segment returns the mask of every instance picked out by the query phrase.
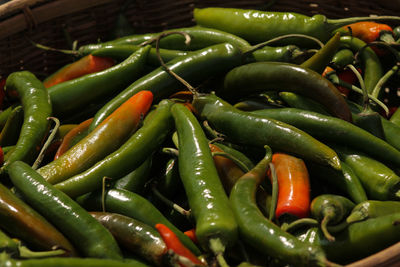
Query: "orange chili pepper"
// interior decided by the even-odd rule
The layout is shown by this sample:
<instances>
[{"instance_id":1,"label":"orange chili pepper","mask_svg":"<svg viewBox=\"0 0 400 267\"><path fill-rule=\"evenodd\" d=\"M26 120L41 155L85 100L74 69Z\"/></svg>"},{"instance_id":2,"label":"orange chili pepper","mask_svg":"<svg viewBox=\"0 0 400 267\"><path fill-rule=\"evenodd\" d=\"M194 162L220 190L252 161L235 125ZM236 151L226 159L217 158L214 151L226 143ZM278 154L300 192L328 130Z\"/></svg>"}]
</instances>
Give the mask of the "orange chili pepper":
<instances>
[{"instance_id":1,"label":"orange chili pepper","mask_svg":"<svg viewBox=\"0 0 400 267\"><path fill-rule=\"evenodd\" d=\"M115 64L114 60L110 58L106 57L102 57L90 55L87 55L76 61L62 68L44 80L43 84L48 88L59 83L77 78L87 74L98 72L109 68Z\"/></svg>"},{"instance_id":2,"label":"orange chili pepper","mask_svg":"<svg viewBox=\"0 0 400 267\"><path fill-rule=\"evenodd\" d=\"M303 218L308 216L310 211L310 184L308 172L304 162L302 159L283 153L274 153L272 157L272 163L274 164L278 183L278 198L275 217L279 219L283 214L287 214L295 216L298 218ZM268 173L271 180L271 172Z\"/></svg>"},{"instance_id":3,"label":"orange chili pepper","mask_svg":"<svg viewBox=\"0 0 400 267\"><path fill-rule=\"evenodd\" d=\"M61 142L55 154L54 159L55 160L63 154L70 148L74 145L74 138L88 129L90 125L93 120L93 118L91 118L84 121L68 132L64 137Z\"/></svg>"},{"instance_id":4,"label":"orange chili pepper","mask_svg":"<svg viewBox=\"0 0 400 267\"><path fill-rule=\"evenodd\" d=\"M184 234L190 238L195 244L198 244L198 241L195 233L195 229L193 227L192 229L185 231Z\"/></svg>"},{"instance_id":5,"label":"orange chili pepper","mask_svg":"<svg viewBox=\"0 0 400 267\"><path fill-rule=\"evenodd\" d=\"M190 260L193 264L198 265L204 266L204 265L190 250L185 247L177 237L174 232L171 231L168 227L163 224L156 224L155 226L156 228L160 234L168 249L172 250L173 252ZM184 263L179 262L179 266L185 267Z\"/></svg>"}]
</instances>

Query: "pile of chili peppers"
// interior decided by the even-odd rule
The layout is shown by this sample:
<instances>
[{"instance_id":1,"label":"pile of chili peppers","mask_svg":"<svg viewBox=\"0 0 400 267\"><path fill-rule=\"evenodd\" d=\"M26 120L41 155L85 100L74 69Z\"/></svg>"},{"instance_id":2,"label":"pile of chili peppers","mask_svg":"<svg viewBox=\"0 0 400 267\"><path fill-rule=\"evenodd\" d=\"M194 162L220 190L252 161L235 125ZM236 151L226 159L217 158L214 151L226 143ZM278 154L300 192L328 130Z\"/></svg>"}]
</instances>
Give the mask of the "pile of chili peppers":
<instances>
[{"instance_id":1,"label":"pile of chili peppers","mask_svg":"<svg viewBox=\"0 0 400 267\"><path fill-rule=\"evenodd\" d=\"M349 18L333 20L321 15L309 17L298 13L272 12L227 8L194 9L195 26L170 30L158 33L130 34L105 42L88 44L67 52L76 56L76 60L43 78L27 70L10 73L1 82L0 145L0 266L122 266L341 266L372 255L400 241L400 115L398 97L384 101L385 87L399 88L400 38L400 17L386 16Z\"/></svg>"}]
</instances>

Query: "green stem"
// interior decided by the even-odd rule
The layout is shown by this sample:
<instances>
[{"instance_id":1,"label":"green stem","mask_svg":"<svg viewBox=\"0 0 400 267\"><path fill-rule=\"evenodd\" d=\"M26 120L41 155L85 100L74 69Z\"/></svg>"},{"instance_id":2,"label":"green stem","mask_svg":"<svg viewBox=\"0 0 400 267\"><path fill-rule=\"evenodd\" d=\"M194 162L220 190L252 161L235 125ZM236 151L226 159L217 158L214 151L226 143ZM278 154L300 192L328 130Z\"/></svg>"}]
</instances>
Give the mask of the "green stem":
<instances>
[{"instance_id":1,"label":"green stem","mask_svg":"<svg viewBox=\"0 0 400 267\"><path fill-rule=\"evenodd\" d=\"M330 214L325 215L321 222L321 229L326 239L331 242L335 241L335 237L331 235L327 228L327 226L333 216L333 212L328 213Z\"/></svg>"},{"instance_id":2,"label":"green stem","mask_svg":"<svg viewBox=\"0 0 400 267\"><path fill-rule=\"evenodd\" d=\"M367 89L366 89L364 81L361 75L358 71L353 65L350 64L346 66L348 68L355 74L358 80L363 93L363 103L364 111L368 110L369 106L369 95Z\"/></svg>"},{"instance_id":3,"label":"green stem","mask_svg":"<svg viewBox=\"0 0 400 267\"><path fill-rule=\"evenodd\" d=\"M170 155L174 157L178 157L179 155L179 151L177 149L173 148L165 147L166 148L162 148L162 153L164 153Z\"/></svg>"},{"instance_id":4,"label":"green stem","mask_svg":"<svg viewBox=\"0 0 400 267\"><path fill-rule=\"evenodd\" d=\"M210 241L210 248L216 257L218 263L220 267L229 267L224 258L223 255L225 251L225 246L224 246L219 238L211 238Z\"/></svg>"},{"instance_id":5,"label":"green stem","mask_svg":"<svg viewBox=\"0 0 400 267\"><path fill-rule=\"evenodd\" d=\"M306 225L318 226L319 225L318 221L312 218L303 218L296 220L288 224L287 224L283 227L281 227L281 229L287 231L285 232L289 232L299 227Z\"/></svg>"},{"instance_id":6,"label":"green stem","mask_svg":"<svg viewBox=\"0 0 400 267\"><path fill-rule=\"evenodd\" d=\"M168 206L172 208L187 218L190 219L191 213L190 211L186 210L177 204L173 202L160 193L156 187L156 185L154 182L152 185L152 192L163 202Z\"/></svg>"},{"instance_id":7,"label":"green stem","mask_svg":"<svg viewBox=\"0 0 400 267\"><path fill-rule=\"evenodd\" d=\"M381 77L381 78L376 85L373 90L371 94L375 97L378 98L378 97L383 86L389 79L390 77L396 73L399 69L399 63L396 64L396 65L392 67L389 71L386 72L384 76Z\"/></svg>"},{"instance_id":8,"label":"green stem","mask_svg":"<svg viewBox=\"0 0 400 267\"><path fill-rule=\"evenodd\" d=\"M277 204L278 196L278 182L276 172L273 163L269 163L270 171L271 171L272 183L272 197L270 210L268 219L272 221L275 215L276 208Z\"/></svg>"},{"instance_id":9,"label":"green stem","mask_svg":"<svg viewBox=\"0 0 400 267\"><path fill-rule=\"evenodd\" d=\"M19 246L19 256L22 258L38 258L49 257L53 257L65 254L66 251L62 249L53 250L47 251L32 251L26 247L24 246Z\"/></svg>"}]
</instances>

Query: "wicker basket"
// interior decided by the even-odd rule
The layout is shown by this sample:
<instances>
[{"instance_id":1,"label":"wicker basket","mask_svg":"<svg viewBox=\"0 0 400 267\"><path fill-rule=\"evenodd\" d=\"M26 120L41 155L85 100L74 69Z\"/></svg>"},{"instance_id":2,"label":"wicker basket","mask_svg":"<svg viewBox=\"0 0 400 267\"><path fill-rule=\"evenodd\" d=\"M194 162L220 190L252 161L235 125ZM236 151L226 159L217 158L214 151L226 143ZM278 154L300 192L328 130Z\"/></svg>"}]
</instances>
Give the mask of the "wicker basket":
<instances>
[{"instance_id":1,"label":"wicker basket","mask_svg":"<svg viewBox=\"0 0 400 267\"><path fill-rule=\"evenodd\" d=\"M91 43L101 40L106 40L115 22L121 6L127 0L14 0L0 6L0 78L5 76L14 71L25 69L29 70L39 76L46 76L71 60L70 55L38 49L31 44L30 40L35 42L62 49L71 49L71 45L68 40L77 40L79 45ZM363 1L353 0L322 0L318 1L304 0L277 0L272 3L273 0L266 1L258 0L186 0L138 0L130 2L125 14L138 33L155 32L167 29L195 25L192 16L193 7L203 7L212 6L250 8L273 11L290 11L302 13L308 15L323 14L330 18L340 18L354 16L385 15L400 15L400 0ZM376 254L349 265L353 267L384 266L400 266L400 242Z\"/></svg>"}]
</instances>

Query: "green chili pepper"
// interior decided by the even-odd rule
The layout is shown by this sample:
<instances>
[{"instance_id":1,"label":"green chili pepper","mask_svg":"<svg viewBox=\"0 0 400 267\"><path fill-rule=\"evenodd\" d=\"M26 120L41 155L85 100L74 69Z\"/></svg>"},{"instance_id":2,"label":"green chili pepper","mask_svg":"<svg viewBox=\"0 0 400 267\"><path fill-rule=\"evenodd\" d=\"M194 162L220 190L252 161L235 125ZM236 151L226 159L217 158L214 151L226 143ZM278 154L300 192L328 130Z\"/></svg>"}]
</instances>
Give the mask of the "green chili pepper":
<instances>
[{"instance_id":1,"label":"green chili pepper","mask_svg":"<svg viewBox=\"0 0 400 267\"><path fill-rule=\"evenodd\" d=\"M275 37L287 34L303 34L315 37L324 42L330 38L333 30L348 24L360 21L366 21L388 19L400 20L400 18L395 16L367 17L353 17L342 19L329 19L324 16L319 14L309 17L298 13L290 12L268 12L256 10L245 9L225 8L212 7L208 8L194 8L194 18L197 24L201 26L213 28L225 31L236 35L245 39L251 43L257 43L269 40Z\"/></svg>"},{"instance_id":2,"label":"green chili pepper","mask_svg":"<svg viewBox=\"0 0 400 267\"><path fill-rule=\"evenodd\" d=\"M341 159L348 164L360 179L365 190L370 199L383 200L400 200L400 177L392 170L384 164L357 151L351 150L348 148L335 146L334 148L338 153Z\"/></svg>"},{"instance_id":3,"label":"green chili pepper","mask_svg":"<svg viewBox=\"0 0 400 267\"><path fill-rule=\"evenodd\" d=\"M203 49L194 52L189 55L178 57L166 64L170 70L174 72L181 77L191 83L196 82L202 82L211 76L220 74L240 64L241 60L241 54L238 48L226 43L216 45ZM160 67L137 80L102 107L96 114L90 128L92 130L114 110L133 94L143 90L149 90L153 92L154 96L154 101L157 102L164 98L168 97L173 93L179 90L181 85L177 79L169 74L163 67Z\"/></svg>"},{"instance_id":4,"label":"green chili pepper","mask_svg":"<svg viewBox=\"0 0 400 267\"><path fill-rule=\"evenodd\" d=\"M310 163L307 164L308 169L311 173L311 177L315 177L322 180L327 182L327 184L333 185L350 198L353 202L357 204L367 200L367 196L365 191L358 176L354 172L345 162L341 162L342 171L337 171L327 167L316 164Z\"/></svg>"},{"instance_id":5,"label":"green chili pepper","mask_svg":"<svg viewBox=\"0 0 400 267\"><path fill-rule=\"evenodd\" d=\"M91 52L92 55L109 57L113 58L117 60L123 60L130 56L133 53L141 48L140 46L128 44L116 44L112 45L108 45L100 48ZM167 62L179 56L184 56L189 54L191 52L177 50L163 49L159 49L160 57L166 62ZM160 66L160 62L156 52L156 48L151 48L147 57L146 63L152 66Z\"/></svg>"},{"instance_id":6,"label":"green chili pepper","mask_svg":"<svg viewBox=\"0 0 400 267\"><path fill-rule=\"evenodd\" d=\"M201 246L205 249L209 249L216 254L224 253L225 247L230 247L235 244L237 237L237 224L229 204L228 199L217 173L213 160L206 136L194 115L184 106L180 104L175 104L171 109L178 135L179 141L179 171L189 203L192 212L196 222L196 236ZM213 242L221 244L223 248L214 248Z\"/></svg>"},{"instance_id":7,"label":"green chili pepper","mask_svg":"<svg viewBox=\"0 0 400 267\"><path fill-rule=\"evenodd\" d=\"M213 94L201 95L194 98L193 105L202 119L206 119L217 131L222 133L235 143L255 146L259 146L269 145L273 149L295 154L302 158L314 161L324 165L329 165L336 169L340 169L340 164L339 159L334 151L304 132L290 125L261 115L257 115L241 111L234 108L220 98Z\"/></svg>"},{"instance_id":8,"label":"green chili pepper","mask_svg":"<svg viewBox=\"0 0 400 267\"><path fill-rule=\"evenodd\" d=\"M170 110L172 103L170 100L164 100L159 103L157 109L149 121L145 120L143 126L136 131L123 145L103 159L99 161L91 167L84 171L71 177L63 182L55 184L55 187L73 198L95 190L102 187L102 180L104 176L113 179L117 179L122 177L141 165L164 141L167 136L171 133L173 125Z\"/></svg>"},{"instance_id":9,"label":"green chili pepper","mask_svg":"<svg viewBox=\"0 0 400 267\"><path fill-rule=\"evenodd\" d=\"M393 36L396 40L397 38L397 43L400 37L400 26L395 26L397 27L393 28Z\"/></svg>"},{"instance_id":10,"label":"green chili pepper","mask_svg":"<svg viewBox=\"0 0 400 267\"><path fill-rule=\"evenodd\" d=\"M91 215L110 231L117 241L120 244L135 254L142 257L151 263L162 267L162 261L167 249L167 248L163 240L157 231L153 227L134 219L117 213L101 212L90 212Z\"/></svg>"},{"instance_id":11,"label":"green chili pepper","mask_svg":"<svg viewBox=\"0 0 400 267\"><path fill-rule=\"evenodd\" d=\"M301 110L293 108L283 108L279 109L269 109L254 111L250 113L255 114L287 123L304 131L316 138L327 141L348 146L367 153L372 156L380 159L386 162L390 162L400 166L400 151L396 149L382 139L378 138L366 131L348 122L329 116L324 115L309 111Z\"/></svg>"},{"instance_id":12,"label":"green chili pepper","mask_svg":"<svg viewBox=\"0 0 400 267\"><path fill-rule=\"evenodd\" d=\"M249 47L249 43L241 38L232 34L221 31L214 28L209 28L194 26L195 27L176 28L157 33L150 33L128 36L107 42L96 44L91 44L82 46L77 50L81 54L86 54L98 49L109 45L122 44L130 44L137 45L154 40L162 33L179 32L183 32L187 34L192 38L188 45L185 42L185 37L179 34L168 35L161 39L159 44L160 48L179 50L196 50L205 48L216 44L229 43L241 49Z\"/></svg>"},{"instance_id":13,"label":"green chili pepper","mask_svg":"<svg viewBox=\"0 0 400 267\"><path fill-rule=\"evenodd\" d=\"M400 201L386 201L372 200L368 200L358 204L354 207L349 215L346 219L346 223L353 223L359 221L365 220L370 218L374 218L378 217L392 214L400 212Z\"/></svg>"},{"instance_id":14,"label":"green chili pepper","mask_svg":"<svg viewBox=\"0 0 400 267\"><path fill-rule=\"evenodd\" d=\"M217 146L223 150L225 152L232 155L234 157L246 166L249 170L253 168L254 166L254 164L251 159L248 158L245 154L238 150L230 146L220 142L219 142L212 143Z\"/></svg>"},{"instance_id":15,"label":"green chili pepper","mask_svg":"<svg viewBox=\"0 0 400 267\"><path fill-rule=\"evenodd\" d=\"M225 99L230 100L258 92L270 90L294 92L311 98L324 105L329 113L344 120L351 121L351 114L348 105L341 94L333 84L319 74L313 71L294 64L287 63L267 62L256 62L247 64L234 68L226 74L224 82L224 88L216 92Z\"/></svg>"},{"instance_id":16,"label":"green chili pepper","mask_svg":"<svg viewBox=\"0 0 400 267\"><path fill-rule=\"evenodd\" d=\"M343 48L336 52L331 61L330 65L336 70L340 69L344 69L347 65L352 64L353 64L354 58L354 54L352 50L345 48Z\"/></svg>"},{"instance_id":17,"label":"green chili pepper","mask_svg":"<svg viewBox=\"0 0 400 267\"><path fill-rule=\"evenodd\" d=\"M14 185L33 208L38 211L63 233L84 256L91 257L117 259L123 259L120 250L115 240L109 232L85 210L68 196L56 189L27 164L20 161L16 161L9 165L8 172L10 178Z\"/></svg>"},{"instance_id":18,"label":"green chili pepper","mask_svg":"<svg viewBox=\"0 0 400 267\"><path fill-rule=\"evenodd\" d=\"M65 236L40 214L30 206L20 199L7 188L4 185L0 184L0 226L10 234L22 240L35 248L43 250L51 250L55 248L60 248L66 250L65 255L77 256L77 252Z\"/></svg>"},{"instance_id":19,"label":"green chili pepper","mask_svg":"<svg viewBox=\"0 0 400 267\"><path fill-rule=\"evenodd\" d=\"M390 119L390 123L391 122L399 126L400 126L400 110L399 108L391 115Z\"/></svg>"},{"instance_id":20,"label":"green chili pepper","mask_svg":"<svg viewBox=\"0 0 400 267\"><path fill-rule=\"evenodd\" d=\"M2 130L5 125L7 120L8 120L8 118L16 106L16 104L14 104L10 106L0 112L0 129Z\"/></svg>"},{"instance_id":21,"label":"green chili pepper","mask_svg":"<svg viewBox=\"0 0 400 267\"><path fill-rule=\"evenodd\" d=\"M173 157L168 160L161 176L157 178L157 188L163 195L171 197L175 196L176 193L180 191L177 190L183 190L181 179L179 173L178 159L175 157Z\"/></svg>"},{"instance_id":22,"label":"green chili pepper","mask_svg":"<svg viewBox=\"0 0 400 267\"><path fill-rule=\"evenodd\" d=\"M264 61L285 62L294 62L300 56L304 54L298 46L294 45L289 45L285 46L281 46L275 47L269 46L265 46L253 52L245 59L249 62L257 61L256 62Z\"/></svg>"},{"instance_id":23,"label":"green chili pepper","mask_svg":"<svg viewBox=\"0 0 400 267\"><path fill-rule=\"evenodd\" d=\"M138 167L123 177L118 179L113 186L113 188L119 189L123 189L134 192L138 193L142 191L146 182L149 180L152 164L152 157L150 156Z\"/></svg>"},{"instance_id":24,"label":"green chili pepper","mask_svg":"<svg viewBox=\"0 0 400 267\"><path fill-rule=\"evenodd\" d=\"M385 140L394 147L399 150L400 150L400 139L398 138L400 134L400 126L386 119L381 116L381 120L383 131L384 132Z\"/></svg>"},{"instance_id":25,"label":"green chili pepper","mask_svg":"<svg viewBox=\"0 0 400 267\"><path fill-rule=\"evenodd\" d=\"M358 38L350 36L343 36L339 39L343 47L350 48L354 53L360 52L361 62L363 66L363 79L368 93L372 93L372 92L379 80L383 75L383 68L379 59L375 52L370 47L366 47L366 43Z\"/></svg>"},{"instance_id":26,"label":"green chili pepper","mask_svg":"<svg viewBox=\"0 0 400 267\"><path fill-rule=\"evenodd\" d=\"M7 120L6 123L1 131L0 136L0 146L7 146L14 145L17 143L21 128L23 124L24 116L24 112L22 106L16 106L12 111Z\"/></svg>"},{"instance_id":27,"label":"green chili pepper","mask_svg":"<svg viewBox=\"0 0 400 267\"><path fill-rule=\"evenodd\" d=\"M330 116L330 115L323 106L319 103L307 97L301 96L301 95L290 92L280 92L279 95L290 107L302 110L305 110L319 113L325 115Z\"/></svg>"},{"instance_id":28,"label":"green chili pepper","mask_svg":"<svg viewBox=\"0 0 400 267\"><path fill-rule=\"evenodd\" d=\"M19 244L5 233L1 230L0 231L0 252L5 252L10 255L13 256L18 253L18 248Z\"/></svg>"},{"instance_id":29,"label":"green chili pepper","mask_svg":"<svg viewBox=\"0 0 400 267\"><path fill-rule=\"evenodd\" d=\"M104 209L106 211L121 214L133 218L153 227L158 223L161 223L168 226L179 238L184 245L197 255L201 255L201 252L193 242L170 222L164 216L151 202L138 194L126 190L118 189L110 189L105 192L103 196L101 192L93 192L78 198L77 202L87 209L94 210L100 210Z\"/></svg>"},{"instance_id":30,"label":"green chili pepper","mask_svg":"<svg viewBox=\"0 0 400 267\"><path fill-rule=\"evenodd\" d=\"M48 118L52 112L52 107L47 89L44 86L41 81L36 78L33 74L27 71L21 71L19 72L15 72L9 75L6 82L6 90L14 90L18 93L24 112L24 120L17 143L14 149L5 155L5 161L2 170L4 170L10 163L19 160L32 164L39 152L38 147L40 147L49 130L49 123Z\"/></svg>"},{"instance_id":31,"label":"green chili pepper","mask_svg":"<svg viewBox=\"0 0 400 267\"><path fill-rule=\"evenodd\" d=\"M274 258L278 258L286 263L302 266L318 265L326 263L324 253L318 248L302 242L298 240L293 236L282 230L271 221L264 217L260 210L259 210L255 201L255 195L257 187L265 176L268 168L268 165L271 160L271 154L267 154L265 158L258 163L255 168L240 178L233 188L230 195L230 202L239 225L239 233L245 242L264 255L268 255Z\"/></svg>"},{"instance_id":32,"label":"green chili pepper","mask_svg":"<svg viewBox=\"0 0 400 267\"><path fill-rule=\"evenodd\" d=\"M2 253L0 256L0 265L10 267L52 267L50 266L65 267L77 266L84 267L111 267L109 266L118 267L133 267L131 266L140 267L149 267L149 265L136 260L131 259L122 261L122 260L105 259L91 258L76 258L68 257L70 258L60 257L51 257L40 259L28 259L24 260L12 259L6 254Z\"/></svg>"},{"instance_id":33,"label":"green chili pepper","mask_svg":"<svg viewBox=\"0 0 400 267\"><path fill-rule=\"evenodd\" d=\"M149 45L138 50L125 60L119 64L102 71L87 75L54 85L48 89L54 111L54 114L60 117L66 117L73 113L85 108L90 104L101 102L105 97L109 97L124 88L142 75L143 67L150 49Z\"/></svg>"},{"instance_id":34,"label":"green chili pepper","mask_svg":"<svg viewBox=\"0 0 400 267\"><path fill-rule=\"evenodd\" d=\"M353 208L354 208L355 204L351 201L343 196L330 194L323 194L314 198L310 204L311 216L316 219L321 223L321 229L327 239L333 242L335 239L329 232L327 228L328 225L336 225L343 221L350 213Z\"/></svg>"},{"instance_id":35,"label":"green chili pepper","mask_svg":"<svg viewBox=\"0 0 400 267\"><path fill-rule=\"evenodd\" d=\"M335 242L331 242L322 237L322 233L319 230L315 242L319 244L325 252L328 258L333 261L341 263L349 263L364 258L382 250L399 241L400 237L400 224L398 223L400 219L400 213L394 213L394 214L373 218L358 222L352 223L341 232L336 235Z\"/></svg>"},{"instance_id":36,"label":"green chili pepper","mask_svg":"<svg viewBox=\"0 0 400 267\"><path fill-rule=\"evenodd\" d=\"M310 69L315 71L318 73L322 74L327 65L331 62L336 52L339 48L340 44L340 34L336 33L330 39L322 48L318 50L318 52L301 64L302 67Z\"/></svg>"}]
</instances>

